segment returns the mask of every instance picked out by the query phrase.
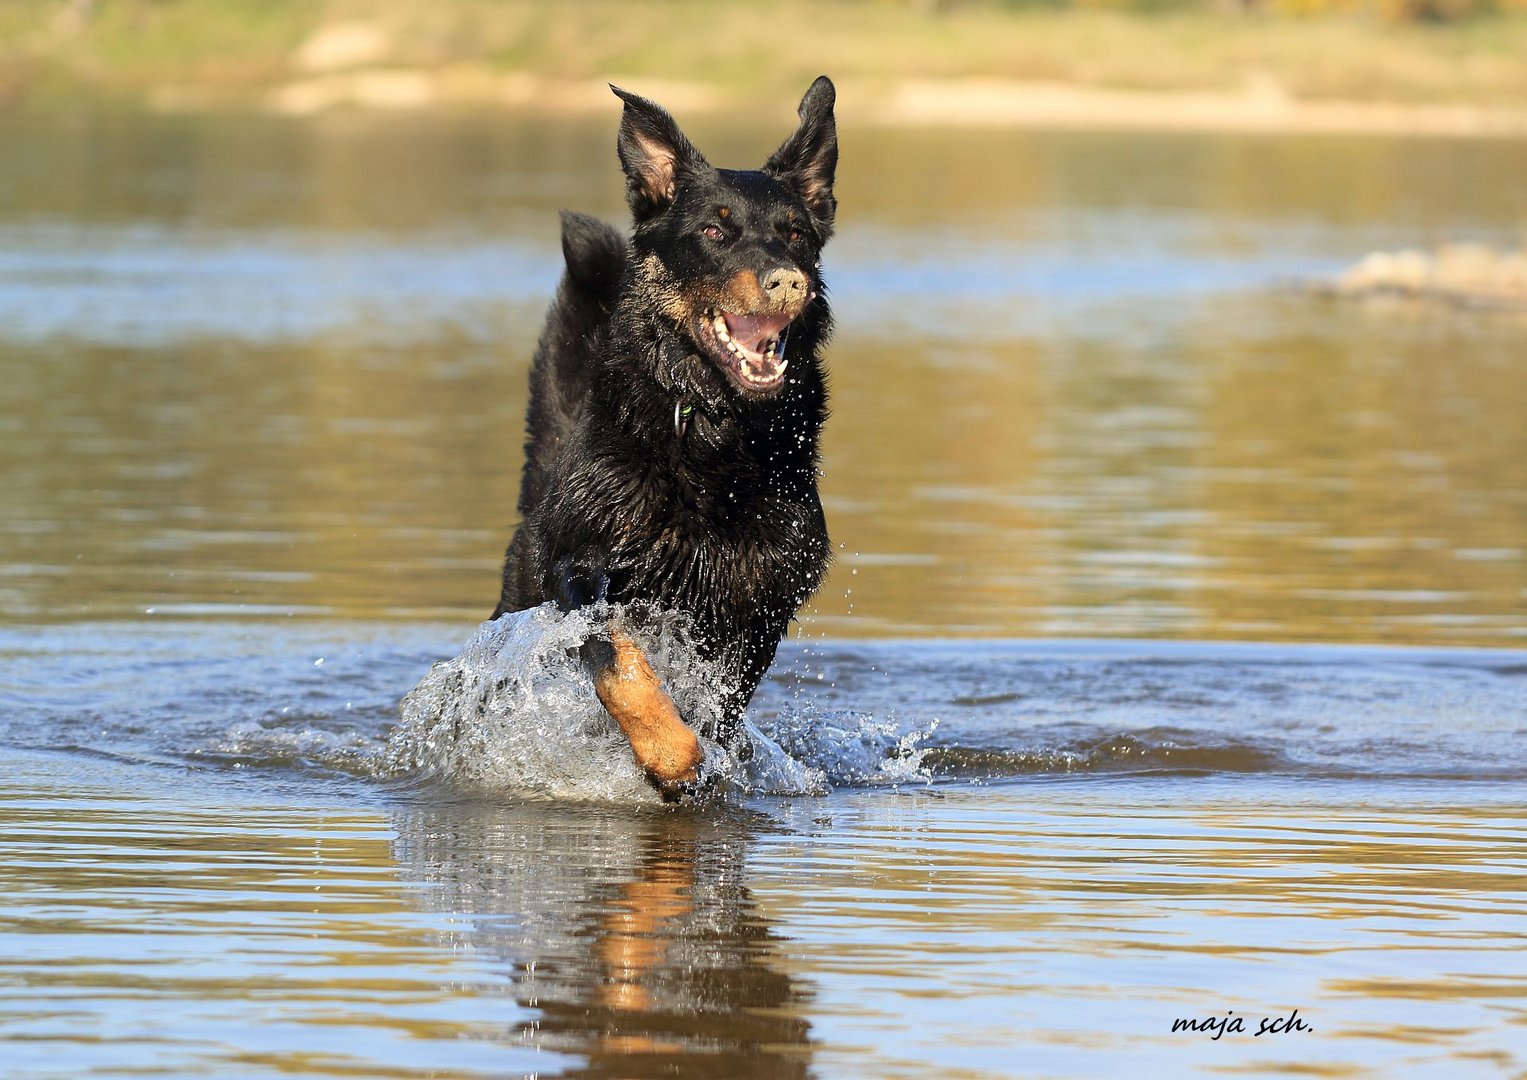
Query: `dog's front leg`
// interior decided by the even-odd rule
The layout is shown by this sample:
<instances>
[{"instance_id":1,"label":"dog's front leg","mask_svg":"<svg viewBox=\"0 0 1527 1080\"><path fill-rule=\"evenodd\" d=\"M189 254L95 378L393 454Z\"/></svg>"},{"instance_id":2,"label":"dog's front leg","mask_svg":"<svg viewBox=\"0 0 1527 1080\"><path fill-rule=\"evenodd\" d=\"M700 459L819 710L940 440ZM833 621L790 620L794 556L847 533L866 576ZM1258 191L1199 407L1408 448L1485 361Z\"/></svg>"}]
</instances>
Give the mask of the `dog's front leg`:
<instances>
[{"instance_id":1,"label":"dog's front leg","mask_svg":"<svg viewBox=\"0 0 1527 1080\"><path fill-rule=\"evenodd\" d=\"M605 635L586 639L579 652L591 675L597 696L625 735L641 768L666 799L673 800L698 781L703 752L695 734L685 723L639 646L623 628L611 622ZM560 569L557 593L558 605L566 612L605 598L608 591L608 577L601 571L567 563Z\"/></svg>"}]
</instances>

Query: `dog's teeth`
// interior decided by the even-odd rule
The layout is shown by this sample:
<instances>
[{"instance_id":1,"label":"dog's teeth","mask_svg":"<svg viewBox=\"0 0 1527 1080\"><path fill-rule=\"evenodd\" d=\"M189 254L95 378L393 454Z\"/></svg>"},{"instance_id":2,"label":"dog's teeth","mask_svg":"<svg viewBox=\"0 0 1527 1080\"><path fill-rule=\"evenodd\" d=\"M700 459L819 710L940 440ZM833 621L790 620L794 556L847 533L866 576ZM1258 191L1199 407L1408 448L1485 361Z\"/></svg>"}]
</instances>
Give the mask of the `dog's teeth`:
<instances>
[{"instance_id":1,"label":"dog's teeth","mask_svg":"<svg viewBox=\"0 0 1527 1080\"><path fill-rule=\"evenodd\" d=\"M731 339L727 329L724 317L718 315L715 317L713 325L715 331L721 340L730 344Z\"/></svg>"}]
</instances>

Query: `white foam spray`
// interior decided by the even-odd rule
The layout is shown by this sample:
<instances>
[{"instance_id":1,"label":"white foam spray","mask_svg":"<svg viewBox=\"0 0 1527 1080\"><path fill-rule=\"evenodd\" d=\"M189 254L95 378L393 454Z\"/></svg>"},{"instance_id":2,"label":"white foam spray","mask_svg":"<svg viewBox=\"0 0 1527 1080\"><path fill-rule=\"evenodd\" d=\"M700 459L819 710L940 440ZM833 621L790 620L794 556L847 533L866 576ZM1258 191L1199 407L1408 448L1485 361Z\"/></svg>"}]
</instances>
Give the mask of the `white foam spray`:
<instances>
[{"instance_id":1,"label":"white foam spray","mask_svg":"<svg viewBox=\"0 0 1527 1080\"><path fill-rule=\"evenodd\" d=\"M660 798L646 781L618 727L598 701L577 648L617 609L602 606L563 614L550 604L483 624L457 657L437 663L402 702L400 720L389 737L381 769L384 775L425 777L468 792L584 801L655 802ZM744 719L741 754L701 736L706 758L703 770L715 791L751 794L824 794L833 786L926 782L919 745L932 731L899 732L893 722L845 712L821 713L809 706L791 705L761 727ZM675 612L628 622L686 721L698 731L714 730L725 686L698 656L685 618Z\"/></svg>"}]
</instances>

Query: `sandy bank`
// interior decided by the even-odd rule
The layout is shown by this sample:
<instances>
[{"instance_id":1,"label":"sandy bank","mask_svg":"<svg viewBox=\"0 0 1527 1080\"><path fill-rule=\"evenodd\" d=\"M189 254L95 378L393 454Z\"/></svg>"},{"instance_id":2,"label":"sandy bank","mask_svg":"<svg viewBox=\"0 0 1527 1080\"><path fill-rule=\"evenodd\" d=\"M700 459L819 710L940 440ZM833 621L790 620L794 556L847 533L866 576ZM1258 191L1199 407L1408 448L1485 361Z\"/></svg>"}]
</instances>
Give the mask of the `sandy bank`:
<instances>
[{"instance_id":1,"label":"sandy bank","mask_svg":"<svg viewBox=\"0 0 1527 1080\"><path fill-rule=\"evenodd\" d=\"M1238 92L1153 92L1104 89L1071 84L990 80L950 81L910 80L900 84L869 111L869 118L881 123L900 124L1246 132L1360 133L1453 136L1506 136L1527 133L1527 109L1487 109L1479 107L1295 100L1273 81L1253 78Z\"/></svg>"},{"instance_id":2,"label":"sandy bank","mask_svg":"<svg viewBox=\"0 0 1527 1080\"><path fill-rule=\"evenodd\" d=\"M1068 83L990 79L916 79L874 83L846 80L840 83L840 108L845 122L886 126L1024 128L1508 137L1527 134L1527 108L1298 100L1268 78L1252 79L1235 91L1137 91L1100 88ZM568 113L604 112L611 108L606 80L576 80L495 72L472 65L428 70L381 66L306 75L277 86L262 97L265 108L288 115L312 115L338 109L419 109L439 107L486 107ZM654 97L680 113L716 112L750 107L733 94L704 83L614 74L608 79ZM165 87L153 94L153 104L169 110L214 105L195 87Z\"/></svg>"},{"instance_id":3,"label":"sandy bank","mask_svg":"<svg viewBox=\"0 0 1527 1080\"><path fill-rule=\"evenodd\" d=\"M1527 310L1527 250L1516 252L1501 251L1478 244L1448 244L1431 251L1372 252L1332 281L1318 286L1316 291L1347 298L1395 297L1439 301L1465 307L1485 307Z\"/></svg>"}]
</instances>

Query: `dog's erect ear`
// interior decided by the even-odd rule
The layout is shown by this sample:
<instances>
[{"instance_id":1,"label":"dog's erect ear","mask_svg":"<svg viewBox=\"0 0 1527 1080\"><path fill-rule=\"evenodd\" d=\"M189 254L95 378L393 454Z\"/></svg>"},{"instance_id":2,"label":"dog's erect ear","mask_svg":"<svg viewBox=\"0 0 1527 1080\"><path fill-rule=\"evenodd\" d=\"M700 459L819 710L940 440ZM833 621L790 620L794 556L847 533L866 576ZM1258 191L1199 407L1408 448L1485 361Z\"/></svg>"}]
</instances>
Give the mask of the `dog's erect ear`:
<instances>
[{"instance_id":1,"label":"dog's erect ear","mask_svg":"<svg viewBox=\"0 0 1527 1080\"><path fill-rule=\"evenodd\" d=\"M673 201L677 186L685 172L707 166L705 159L683 134L671 116L658 104L611 85L611 89L625 104L617 142L617 152L627 179L627 197L635 220L639 223L664 210Z\"/></svg>"},{"instance_id":2,"label":"dog's erect ear","mask_svg":"<svg viewBox=\"0 0 1527 1080\"><path fill-rule=\"evenodd\" d=\"M838 146L834 114L835 88L827 76L819 76L805 94L799 106L800 126L764 165L764 170L794 188L807 204L824 234L831 230L836 207L833 186L838 154Z\"/></svg>"}]
</instances>

